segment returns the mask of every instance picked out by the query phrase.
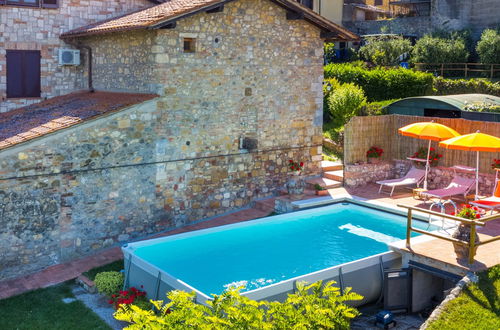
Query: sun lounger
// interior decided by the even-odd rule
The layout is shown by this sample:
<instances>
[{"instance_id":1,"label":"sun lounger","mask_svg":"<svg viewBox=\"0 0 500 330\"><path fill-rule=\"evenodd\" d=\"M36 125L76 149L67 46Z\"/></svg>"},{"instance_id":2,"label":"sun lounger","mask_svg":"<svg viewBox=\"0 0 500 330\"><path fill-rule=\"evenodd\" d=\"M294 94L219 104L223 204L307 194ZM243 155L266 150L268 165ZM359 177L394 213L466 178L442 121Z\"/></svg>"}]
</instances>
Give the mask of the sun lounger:
<instances>
[{"instance_id":1,"label":"sun lounger","mask_svg":"<svg viewBox=\"0 0 500 330\"><path fill-rule=\"evenodd\" d=\"M430 190L426 192L422 192L421 195L426 198L439 198L439 200L449 199L455 196L461 195L465 198L467 194L474 185L476 180L472 179L464 178L459 176L455 176L450 184L445 188L440 189Z\"/></svg>"},{"instance_id":2,"label":"sun lounger","mask_svg":"<svg viewBox=\"0 0 500 330\"><path fill-rule=\"evenodd\" d=\"M469 204L471 204L478 207L491 210L492 213L495 209L500 209L500 180L496 179L496 182L494 191L492 196L483 199L477 200L474 201Z\"/></svg>"},{"instance_id":3,"label":"sun lounger","mask_svg":"<svg viewBox=\"0 0 500 330\"><path fill-rule=\"evenodd\" d=\"M379 194L384 186L391 187L390 197L392 196L395 188L400 186L419 185L423 180L425 175L425 171L423 170L412 167L407 174L403 177L398 179L384 180L375 183L380 184Z\"/></svg>"}]
</instances>

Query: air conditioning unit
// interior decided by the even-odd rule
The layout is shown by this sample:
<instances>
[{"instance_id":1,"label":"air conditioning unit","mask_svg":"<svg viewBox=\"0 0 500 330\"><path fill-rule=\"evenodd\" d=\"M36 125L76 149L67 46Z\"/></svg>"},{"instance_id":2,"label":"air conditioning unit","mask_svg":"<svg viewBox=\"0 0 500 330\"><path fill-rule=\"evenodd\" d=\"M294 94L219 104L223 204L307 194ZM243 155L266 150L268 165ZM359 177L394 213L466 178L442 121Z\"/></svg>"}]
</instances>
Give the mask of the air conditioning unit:
<instances>
[{"instance_id":1,"label":"air conditioning unit","mask_svg":"<svg viewBox=\"0 0 500 330\"><path fill-rule=\"evenodd\" d=\"M59 49L59 65L72 65L76 66L80 65L80 50L70 49Z\"/></svg>"}]
</instances>

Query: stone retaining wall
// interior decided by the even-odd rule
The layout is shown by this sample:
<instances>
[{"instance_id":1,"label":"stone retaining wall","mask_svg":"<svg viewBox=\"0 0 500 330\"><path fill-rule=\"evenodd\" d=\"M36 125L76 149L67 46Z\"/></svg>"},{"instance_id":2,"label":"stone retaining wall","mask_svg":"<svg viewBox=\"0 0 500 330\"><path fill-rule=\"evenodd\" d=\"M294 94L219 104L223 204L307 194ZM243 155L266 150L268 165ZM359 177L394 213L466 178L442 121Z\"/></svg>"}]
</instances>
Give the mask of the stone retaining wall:
<instances>
[{"instance_id":1,"label":"stone retaining wall","mask_svg":"<svg viewBox=\"0 0 500 330\"><path fill-rule=\"evenodd\" d=\"M391 162L386 161L376 164L344 165L345 170L344 175L344 181L346 186L351 187L356 187L361 186L381 180L403 177L413 165L412 162L405 160L395 160ZM437 189L446 187L452 180L455 175L457 175L468 178L475 179L475 173L467 172L447 167L436 166L438 167L432 167L428 175L428 189ZM494 189L495 177L491 174L480 173L479 180L479 189L481 195L491 195ZM475 188L470 191L473 193Z\"/></svg>"}]
</instances>

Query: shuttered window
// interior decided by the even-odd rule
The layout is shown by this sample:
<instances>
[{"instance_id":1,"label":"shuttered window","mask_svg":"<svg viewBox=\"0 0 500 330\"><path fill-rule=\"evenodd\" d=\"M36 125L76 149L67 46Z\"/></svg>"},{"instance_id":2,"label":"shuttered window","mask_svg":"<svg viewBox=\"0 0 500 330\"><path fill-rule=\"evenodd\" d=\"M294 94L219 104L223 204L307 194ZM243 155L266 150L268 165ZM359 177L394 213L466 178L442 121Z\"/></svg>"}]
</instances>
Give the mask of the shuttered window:
<instances>
[{"instance_id":1,"label":"shuttered window","mask_svg":"<svg viewBox=\"0 0 500 330\"><path fill-rule=\"evenodd\" d=\"M32 97L40 97L40 51L26 50L7 50L6 56L7 62L7 98Z\"/></svg>"},{"instance_id":2,"label":"shuttered window","mask_svg":"<svg viewBox=\"0 0 500 330\"><path fill-rule=\"evenodd\" d=\"M0 4L14 5L25 6L37 7L48 8L58 8L58 1L60 0L0 0Z\"/></svg>"}]
</instances>

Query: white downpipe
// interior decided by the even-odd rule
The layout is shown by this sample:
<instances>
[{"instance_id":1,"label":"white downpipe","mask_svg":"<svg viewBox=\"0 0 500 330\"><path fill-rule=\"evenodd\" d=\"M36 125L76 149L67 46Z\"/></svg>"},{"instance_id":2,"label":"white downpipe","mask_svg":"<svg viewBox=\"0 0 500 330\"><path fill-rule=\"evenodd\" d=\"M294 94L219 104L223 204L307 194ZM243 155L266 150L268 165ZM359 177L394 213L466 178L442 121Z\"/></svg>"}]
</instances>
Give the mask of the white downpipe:
<instances>
[{"instance_id":1,"label":"white downpipe","mask_svg":"<svg viewBox=\"0 0 500 330\"><path fill-rule=\"evenodd\" d=\"M425 176L423 189L427 190L427 184L428 174L430 166L429 159L430 155L431 141L433 140L429 140L428 146L428 150L426 162Z\"/></svg>"}]
</instances>

